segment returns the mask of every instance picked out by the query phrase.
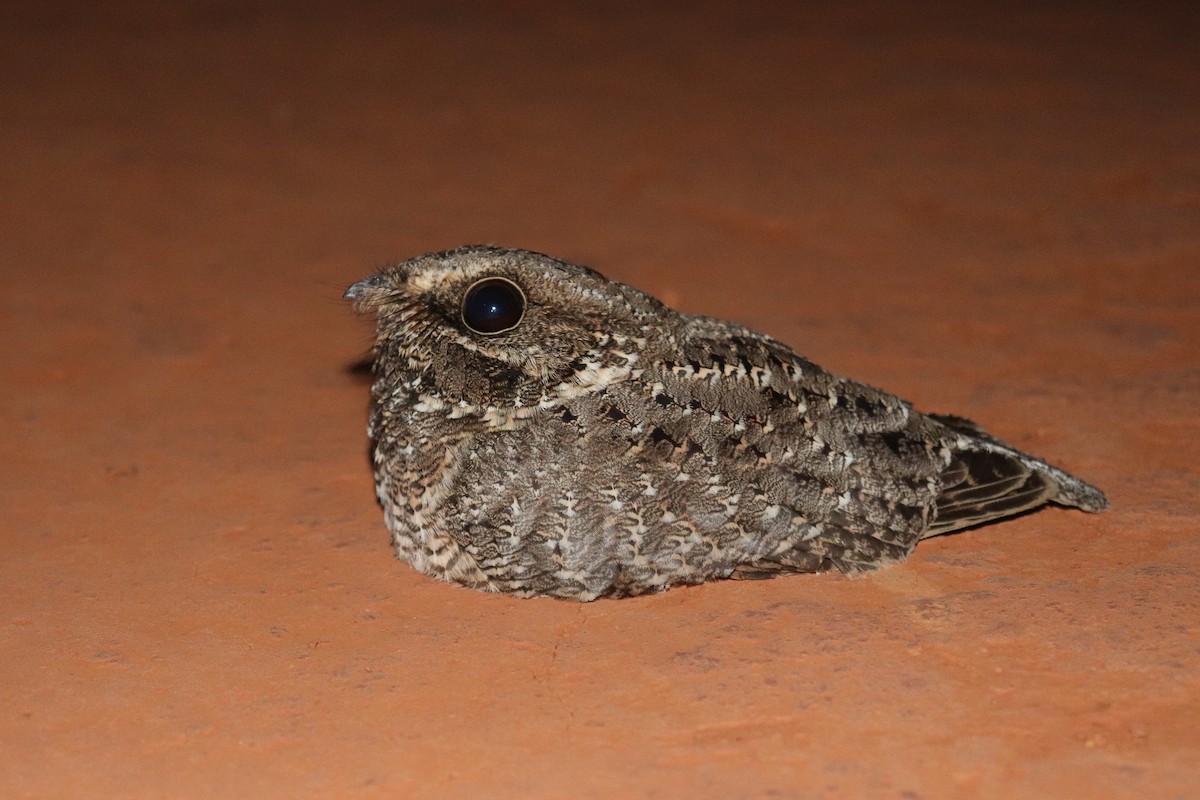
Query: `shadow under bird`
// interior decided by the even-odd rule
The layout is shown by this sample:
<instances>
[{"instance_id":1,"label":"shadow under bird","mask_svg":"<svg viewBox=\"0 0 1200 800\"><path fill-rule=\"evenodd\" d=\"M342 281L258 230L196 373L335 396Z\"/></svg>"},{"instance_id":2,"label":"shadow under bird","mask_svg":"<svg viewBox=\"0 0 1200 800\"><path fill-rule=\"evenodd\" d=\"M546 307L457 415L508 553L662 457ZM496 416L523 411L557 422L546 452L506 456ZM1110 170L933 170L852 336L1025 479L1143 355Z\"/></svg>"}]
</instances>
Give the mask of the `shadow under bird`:
<instances>
[{"instance_id":1,"label":"shadow under bird","mask_svg":"<svg viewBox=\"0 0 1200 800\"><path fill-rule=\"evenodd\" d=\"M1020 513L1050 502L1098 512L1108 505L1102 492L1065 472L997 440L967 418L919 413L897 396L828 373L769 336L721 320L676 312L656 299L589 269L530 251L471 246L417 257L351 285L344 296L377 319L369 432L378 498L399 556L426 575L485 591L586 600L664 591L674 585L832 570L854 575L904 561L920 540Z\"/></svg>"}]
</instances>

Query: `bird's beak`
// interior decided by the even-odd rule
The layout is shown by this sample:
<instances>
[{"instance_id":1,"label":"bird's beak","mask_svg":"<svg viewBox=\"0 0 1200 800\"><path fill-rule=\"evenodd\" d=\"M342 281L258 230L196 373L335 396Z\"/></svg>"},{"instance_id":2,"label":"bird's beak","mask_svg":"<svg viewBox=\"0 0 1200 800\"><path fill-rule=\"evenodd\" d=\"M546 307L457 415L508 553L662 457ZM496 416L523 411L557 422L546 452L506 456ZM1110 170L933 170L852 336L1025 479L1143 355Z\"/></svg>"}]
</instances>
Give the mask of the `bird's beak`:
<instances>
[{"instance_id":1,"label":"bird's beak","mask_svg":"<svg viewBox=\"0 0 1200 800\"><path fill-rule=\"evenodd\" d=\"M379 273L354 283L345 290L343 298L357 303L362 302L369 298L373 293L385 286L386 282L385 276Z\"/></svg>"}]
</instances>

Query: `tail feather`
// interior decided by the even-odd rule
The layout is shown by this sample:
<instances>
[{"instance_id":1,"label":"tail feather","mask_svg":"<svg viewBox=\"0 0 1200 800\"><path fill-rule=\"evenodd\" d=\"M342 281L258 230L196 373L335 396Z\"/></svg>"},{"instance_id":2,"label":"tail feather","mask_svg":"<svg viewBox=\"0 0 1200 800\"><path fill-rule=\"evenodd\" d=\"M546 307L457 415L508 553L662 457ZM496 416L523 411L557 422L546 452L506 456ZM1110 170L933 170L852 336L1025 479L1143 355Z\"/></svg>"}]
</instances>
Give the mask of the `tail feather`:
<instances>
[{"instance_id":1,"label":"tail feather","mask_svg":"<svg viewBox=\"0 0 1200 800\"><path fill-rule=\"evenodd\" d=\"M959 417L930 415L936 421L958 434L953 451L953 459L942 475L943 488L937 499L936 515L925 534L926 538L973 526L1033 509L1049 502L1097 512L1107 507L1107 500L1100 491L1075 477L1034 457L1003 444L973 422Z\"/></svg>"},{"instance_id":2,"label":"tail feather","mask_svg":"<svg viewBox=\"0 0 1200 800\"><path fill-rule=\"evenodd\" d=\"M943 517L948 510L984 504L1028 488L1036 474L1022 473L998 479L994 482L980 485L960 484L961 488L956 488L950 492L944 492L939 498L938 507Z\"/></svg>"}]
</instances>

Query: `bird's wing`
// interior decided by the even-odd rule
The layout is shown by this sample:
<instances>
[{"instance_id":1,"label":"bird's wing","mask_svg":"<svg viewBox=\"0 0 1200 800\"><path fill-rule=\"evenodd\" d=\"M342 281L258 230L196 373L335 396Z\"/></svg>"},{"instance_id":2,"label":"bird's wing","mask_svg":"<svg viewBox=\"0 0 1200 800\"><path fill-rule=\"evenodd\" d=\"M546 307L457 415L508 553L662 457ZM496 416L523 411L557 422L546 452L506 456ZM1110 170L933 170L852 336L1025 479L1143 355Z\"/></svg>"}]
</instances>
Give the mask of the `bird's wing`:
<instances>
[{"instance_id":1,"label":"bird's wing","mask_svg":"<svg viewBox=\"0 0 1200 800\"><path fill-rule=\"evenodd\" d=\"M770 560L785 562L794 556L807 563L815 553L844 572L859 572L904 558L922 534L932 513L934 498L945 457L929 444L930 423L897 397L826 372L776 340L718 321L694 317L686 338L682 336L676 362L655 370L653 379L662 382L665 403L693 406L695 411L665 424L704 444L706 453L740 464L739 475L749 491L786 510L786 515L810 524L795 545L796 551L778 554ZM765 563L758 565L768 572L774 565Z\"/></svg>"}]
</instances>

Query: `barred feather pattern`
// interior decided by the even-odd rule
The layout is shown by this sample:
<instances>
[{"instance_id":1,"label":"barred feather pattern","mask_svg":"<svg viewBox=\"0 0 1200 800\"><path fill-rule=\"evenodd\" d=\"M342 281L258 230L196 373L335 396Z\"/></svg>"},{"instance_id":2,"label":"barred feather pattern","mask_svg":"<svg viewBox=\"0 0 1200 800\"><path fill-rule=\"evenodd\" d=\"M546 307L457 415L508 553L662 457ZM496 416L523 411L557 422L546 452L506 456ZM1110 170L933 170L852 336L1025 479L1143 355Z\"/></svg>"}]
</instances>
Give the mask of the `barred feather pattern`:
<instances>
[{"instance_id":1,"label":"barred feather pattern","mask_svg":"<svg viewBox=\"0 0 1200 800\"><path fill-rule=\"evenodd\" d=\"M485 591L580 600L637 595L724 578L765 578L781 574L836 570L853 576L906 560L920 539L1003 518L1050 502L1097 512L1107 505L1100 491L1043 461L1003 444L967 419L918 413L900 397L830 374L770 337L724 321L672 311L653 297L582 267L531 251L474 246L422 256L385 269L346 290L357 309L377 320L370 424L377 495L398 556L426 575ZM462 308L468 288L491 278L519 287L525 307L518 325L497 333L481 333L468 326Z\"/></svg>"}]
</instances>

